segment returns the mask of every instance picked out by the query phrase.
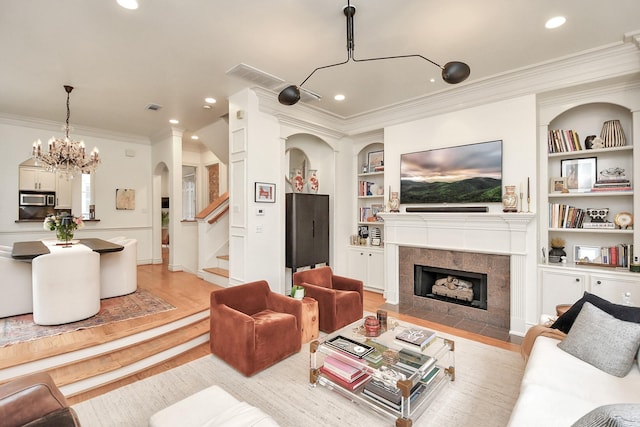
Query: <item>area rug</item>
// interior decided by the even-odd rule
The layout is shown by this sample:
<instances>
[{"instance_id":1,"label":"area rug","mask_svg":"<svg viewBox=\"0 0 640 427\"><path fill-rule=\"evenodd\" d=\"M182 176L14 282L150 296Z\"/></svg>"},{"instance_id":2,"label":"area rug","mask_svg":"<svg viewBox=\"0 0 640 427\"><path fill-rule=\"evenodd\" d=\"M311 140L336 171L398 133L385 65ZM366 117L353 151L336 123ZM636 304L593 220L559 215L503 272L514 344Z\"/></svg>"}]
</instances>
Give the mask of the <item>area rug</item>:
<instances>
[{"instance_id":1,"label":"area rug","mask_svg":"<svg viewBox=\"0 0 640 427\"><path fill-rule=\"evenodd\" d=\"M49 326L36 325L33 321L33 314L27 314L0 319L0 347L83 329L90 328L114 322L131 319L175 309L175 307L162 299L145 290L138 290L131 294L101 300L101 308L98 314L90 318L80 321L61 325Z\"/></svg>"},{"instance_id":2,"label":"area rug","mask_svg":"<svg viewBox=\"0 0 640 427\"><path fill-rule=\"evenodd\" d=\"M370 412L326 388L319 386L314 388L309 385L309 344L305 344L300 352L251 377L247 378L213 355L201 358L184 365L115 390L73 406L78 413L82 425L86 427L125 427L148 426L148 419L153 413L213 384L217 384L238 399L249 403L269 414L283 427L318 426L343 426L358 427L393 426L395 421ZM495 427L506 426L518 395L525 364L518 353L505 350L457 337L451 337L455 342L456 380L447 384L425 412L413 423L413 427L466 427Z\"/></svg>"}]
</instances>

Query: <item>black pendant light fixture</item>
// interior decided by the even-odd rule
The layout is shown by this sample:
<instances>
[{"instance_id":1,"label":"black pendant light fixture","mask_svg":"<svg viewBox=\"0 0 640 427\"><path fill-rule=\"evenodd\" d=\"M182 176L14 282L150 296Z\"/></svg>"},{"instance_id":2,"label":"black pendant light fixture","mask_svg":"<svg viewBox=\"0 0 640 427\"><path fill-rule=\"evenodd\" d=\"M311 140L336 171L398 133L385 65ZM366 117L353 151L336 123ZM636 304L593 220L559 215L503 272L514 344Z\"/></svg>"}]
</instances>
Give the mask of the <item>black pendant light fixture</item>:
<instances>
[{"instance_id":1,"label":"black pendant light fixture","mask_svg":"<svg viewBox=\"0 0 640 427\"><path fill-rule=\"evenodd\" d=\"M457 61L448 62L443 66L419 54L378 57L365 59L356 59L354 55L354 17L356 10L355 6L350 5L350 1L348 1L348 5L344 7L343 11L346 17L347 53L347 58L345 61L315 68L298 86L294 85L287 86L279 94L278 99L281 104L286 105L295 105L300 99L300 88L316 71L345 64L352 60L355 62L361 62L402 58L408 58L415 57L423 59L438 67L442 70L442 79L449 84L454 84L461 83L469 77L470 73L470 67L465 63Z\"/></svg>"}]
</instances>

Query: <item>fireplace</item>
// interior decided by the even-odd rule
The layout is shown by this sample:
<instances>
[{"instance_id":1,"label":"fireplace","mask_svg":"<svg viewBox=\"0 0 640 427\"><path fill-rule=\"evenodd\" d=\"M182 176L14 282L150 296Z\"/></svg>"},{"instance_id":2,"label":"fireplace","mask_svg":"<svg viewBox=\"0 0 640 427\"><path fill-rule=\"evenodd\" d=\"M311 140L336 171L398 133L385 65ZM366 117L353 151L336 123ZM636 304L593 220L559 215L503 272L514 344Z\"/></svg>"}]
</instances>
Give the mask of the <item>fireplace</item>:
<instances>
[{"instance_id":1,"label":"fireplace","mask_svg":"<svg viewBox=\"0 0 640 427\"><path fill-rule=\"evenodd\" d=\"M483 310L487 310L487 274L428 266L420 265L414 265L414 296L429 298Z\"/></svg>"},{"instance_id":2,"label":"fireplace","mask_svg":"<svg viewBox=\"0 0 640 427\"><path fill-rule=\"evenodd\" d=\"M399 251L399 289L400 293L399 312L487 336L508 340L510 321L510 256L504 255L466 252L462 251L400 246ZM449 292L433 292L435 286L444 286Z\"/></svg>"}]
</instances>

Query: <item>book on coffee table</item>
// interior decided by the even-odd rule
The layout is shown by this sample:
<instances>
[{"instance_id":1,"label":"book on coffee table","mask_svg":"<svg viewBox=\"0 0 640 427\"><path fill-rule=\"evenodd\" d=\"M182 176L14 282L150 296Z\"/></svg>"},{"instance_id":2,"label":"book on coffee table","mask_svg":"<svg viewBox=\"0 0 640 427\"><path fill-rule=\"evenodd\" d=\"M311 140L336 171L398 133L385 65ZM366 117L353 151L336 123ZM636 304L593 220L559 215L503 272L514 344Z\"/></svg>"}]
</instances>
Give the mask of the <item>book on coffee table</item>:
<instances>
[{"instance_id":1,"label":"book on coffee table","mask_svg":"<svg viewBox=\"0 0 640 427\"><path fill-rule=\"evenodd\" d=\"M434 331L429 330L415 327L410 327L412 328L407 328L399 333L395 337L396 339L405 343L408 343L417 347L422 350L430 343L435 339L436 335Z\"/></svg>"}]
</instances>

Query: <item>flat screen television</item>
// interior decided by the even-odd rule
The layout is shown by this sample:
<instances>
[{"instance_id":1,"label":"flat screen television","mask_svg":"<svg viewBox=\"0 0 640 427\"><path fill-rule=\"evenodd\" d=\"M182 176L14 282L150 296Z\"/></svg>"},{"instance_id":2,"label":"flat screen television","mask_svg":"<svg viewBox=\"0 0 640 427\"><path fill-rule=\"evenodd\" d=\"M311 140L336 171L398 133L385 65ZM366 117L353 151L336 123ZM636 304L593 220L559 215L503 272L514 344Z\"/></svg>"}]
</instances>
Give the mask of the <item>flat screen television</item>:
<instances>
[{"instance_id":1,"label":"flat screen television","mask_svg":"<svg viewBox=\"0 0 640 427\"><path fill-rule=\"evenodd\" d=\"M497 140L466 145L402 154L400 161L400 204L485 203L501 202L502 194L502 140Z\"/></svg>"}]
</instances>

